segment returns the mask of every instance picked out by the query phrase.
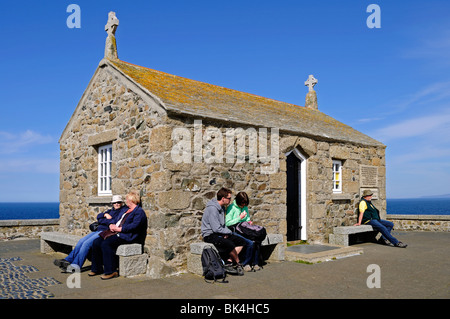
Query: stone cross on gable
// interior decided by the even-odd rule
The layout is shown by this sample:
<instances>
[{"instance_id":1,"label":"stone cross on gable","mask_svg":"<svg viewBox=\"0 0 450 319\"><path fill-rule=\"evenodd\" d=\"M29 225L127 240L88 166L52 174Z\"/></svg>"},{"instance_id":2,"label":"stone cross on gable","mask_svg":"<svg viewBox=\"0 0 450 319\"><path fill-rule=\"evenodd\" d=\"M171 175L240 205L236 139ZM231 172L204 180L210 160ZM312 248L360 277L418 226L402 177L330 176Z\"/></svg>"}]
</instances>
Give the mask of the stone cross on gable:
<instances>
[{"instance_id":1,"label":"stone cross on gable","mask_svg":"<svg viewBox=\"0 0 450 319\"><path fill-rule=\"evenodd\" d=\"M309 90L309 92L314 91L313 87L318 83L318 80L314 78L314 76L313 75L309 75L308 79L307 80L306 82L305 80L305 86L308 86Z\"/></svg>"},{"instance_id":2,"label":"stone cross on gable","mask_svg":"<svg viewBox=\"0 0 450 319\"><path fill-rule=\"evenodd\" d=\"M116 16L115 12L110 11L108 15L108 20L106 25L105 26L105 31L106 31L108 35L106 39L105 46L105 53L104 57L110 59L118 59L116 40L115 36L115 32L119 23L119 21Z\"/></svg>"},{"instance_id":3,"label":"stone cross on gable","mask_svg":"<svg viewBox=\"0 0 450 319\"><path fill-rule=\"evenodd\" d=\"M105 26L105 30L108 34L108 36L113 35L111 36L115 36L115 32L119 23L119 19L116 17L115 12L110 11L108 15L108 20L106 25Z\"/></svg>"}]
</instances>

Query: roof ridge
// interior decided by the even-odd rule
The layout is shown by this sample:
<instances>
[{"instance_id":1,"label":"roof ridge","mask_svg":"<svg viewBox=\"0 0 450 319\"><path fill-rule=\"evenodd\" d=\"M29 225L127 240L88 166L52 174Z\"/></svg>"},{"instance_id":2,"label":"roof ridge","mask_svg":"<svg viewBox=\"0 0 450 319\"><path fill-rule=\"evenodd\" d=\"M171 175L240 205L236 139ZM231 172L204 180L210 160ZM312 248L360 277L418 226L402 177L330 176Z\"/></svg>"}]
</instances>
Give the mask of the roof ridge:
<instances>
[{"instance_id":1,"label":"roof ridge","mask_svg":"<svg viewBox=\"0 0 450 319\"><path fill-rule=\"evenodd\" d=\"M160 74L181 79L185 79L186 80L208 85L219 88L235 92L238 92L242 94L254 96L255 97L273 101L279 103L292 106L295 107L300 107L306 109L308 109L306 107L286 102L271 98L256 94L242 91L210 83L189 78L158 70L143 66L142 66L125 61L119 59L115 60L111 60L109 59L107 60L113 63L115 62L124 63L130 65L137 68L146 69L150 71L160 73Z\"/></svg>"}]
</instances>

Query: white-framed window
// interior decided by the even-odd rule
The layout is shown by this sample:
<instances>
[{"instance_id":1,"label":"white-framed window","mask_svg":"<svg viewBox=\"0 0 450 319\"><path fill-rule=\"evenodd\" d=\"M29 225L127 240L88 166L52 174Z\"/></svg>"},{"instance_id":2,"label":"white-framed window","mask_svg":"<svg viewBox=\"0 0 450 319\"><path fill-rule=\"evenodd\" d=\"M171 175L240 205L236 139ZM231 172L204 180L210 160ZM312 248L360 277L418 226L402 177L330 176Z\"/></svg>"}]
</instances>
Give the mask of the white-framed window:
<instances>
[{"instance_id":1,"label":"white-framed window","mask_svg":"<svg viewBox=\"0 0 450 319\"><path fill-rule=\"evenodd\" d=\"M338 160L333 160L333 193L342 193L342 161Z\"/></svg>"},{"instance_id":2,"label":"white-framed window","mask_svg":"<svg viewBox=\"0 0 450 319\"><path fill-rule=\"evenodd\" d=\"M112 154L112 143L107 145L101 146L98 149L98 195L103 196L112 195L111 186L111 176Z\"/></svg>"}]
</instances>

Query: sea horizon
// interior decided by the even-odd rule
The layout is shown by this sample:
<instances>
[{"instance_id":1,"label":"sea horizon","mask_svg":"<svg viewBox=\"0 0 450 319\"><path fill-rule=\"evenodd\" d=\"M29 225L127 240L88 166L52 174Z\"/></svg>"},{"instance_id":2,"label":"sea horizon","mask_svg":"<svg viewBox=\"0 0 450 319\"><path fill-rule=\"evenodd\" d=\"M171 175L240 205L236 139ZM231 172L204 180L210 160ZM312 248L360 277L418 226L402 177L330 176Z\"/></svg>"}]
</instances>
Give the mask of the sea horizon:
<instances>
[{"instance_id":1,"label":"sea horizon","mask_svg":"<svg viewBox=\"0 0 450 319\"><path fill-rule=\"evenodd\" d=\"M430 196L414 197L388 197L387 200L414 200L421 199L419 200L436 199L450 199L450 194L447 194L443 195L434 195ZM59 203L59 201L52 201L46 200L48 201L0 201L0 204L7 203Z\"/></svg>"},{"instance_id":2,"label":"sea horizon","mask_svg":"<svg viewBox=\"0 0 450 319\"><path fill-rule=\"evenodd\" d=\"M441 215L445 216L450 215L450 197L422 197L420 198L387 198L387 215ZM21 220L26 219L59 219L59 202L54 202L46 201L44 202L0 202L0 220L13 220L17 219Z\"/></svg>"},{"instance_id":3,"label":"sea horizon","mask_svg":"<svg viewBox=\"0 0 450 319\"><path fill-rule=\"evenodd\" d=\"M59 218L59 202L0 202L0 220L11 220L40 219L55 219Z\"/></svg>"}]
</instances>

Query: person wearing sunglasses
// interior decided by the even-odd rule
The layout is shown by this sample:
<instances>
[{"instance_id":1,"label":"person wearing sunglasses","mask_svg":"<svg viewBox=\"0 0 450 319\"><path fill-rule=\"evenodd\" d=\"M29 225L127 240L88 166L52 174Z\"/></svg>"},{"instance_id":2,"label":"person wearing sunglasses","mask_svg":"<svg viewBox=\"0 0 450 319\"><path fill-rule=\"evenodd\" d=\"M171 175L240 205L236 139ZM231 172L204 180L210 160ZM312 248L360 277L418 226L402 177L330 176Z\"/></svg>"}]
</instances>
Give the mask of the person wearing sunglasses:
<instances>
[{"instance_id":1,"label":"person wearing sunglasses","mask_svg":"<svg viewBox=\"0 0 450 319\"><path fill-rule=\"evenodd\" d=\"M121 195L113 195L111 202L112 208L97 215L98 227L93 231L79 240L75 247L66 258L54 260L54 264L60 268L64 272L72 273L77 269L81 269L87 257L95 239L99 238L101 232L108 229L110 224L121 214L129 208L123 204L124 203Z\"/></svg>"},{"instance_id":2,"label":"person wearing sunglasses","mask_svg":"<svg viewBox=\"0 0 450 319\"><path fill-rule=\"evenodd\" d=\"M238 275L243 275L244 271L239 259L239 254L247 242L241 237L234 235L232 231L225 226L225 207L230 205L232 197L231 190L222 187L217 193L217 197L210 200L207 204L202 218L201 231L204 241L213 244L217 249L221 257L225 262L225 270L230 273L235 273L236 271Z\"/></svg>"}]
</instances>

